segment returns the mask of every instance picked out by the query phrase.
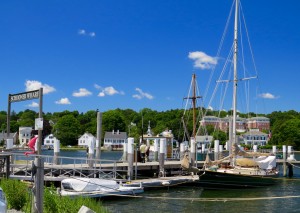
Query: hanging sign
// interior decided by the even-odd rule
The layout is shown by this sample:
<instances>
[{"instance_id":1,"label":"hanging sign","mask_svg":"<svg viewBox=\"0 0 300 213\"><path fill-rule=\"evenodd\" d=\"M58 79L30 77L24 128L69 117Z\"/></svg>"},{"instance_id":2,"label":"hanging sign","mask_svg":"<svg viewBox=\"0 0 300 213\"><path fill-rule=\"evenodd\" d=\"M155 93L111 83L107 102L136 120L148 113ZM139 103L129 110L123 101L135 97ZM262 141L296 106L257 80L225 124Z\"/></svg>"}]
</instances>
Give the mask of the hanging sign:
<instances>
[{"instance_id":1,"label":"hanging sign","mask_svg":"<svg viewBox=\"0 0 300 213\"><path fill-rule=\"evenodd\" d=\"M40 97L39 90L36 90L27 92L15 94L9 94L9 102L16 102L28 100L33 99L38 99Z\"/></svg>"}]
</instances>

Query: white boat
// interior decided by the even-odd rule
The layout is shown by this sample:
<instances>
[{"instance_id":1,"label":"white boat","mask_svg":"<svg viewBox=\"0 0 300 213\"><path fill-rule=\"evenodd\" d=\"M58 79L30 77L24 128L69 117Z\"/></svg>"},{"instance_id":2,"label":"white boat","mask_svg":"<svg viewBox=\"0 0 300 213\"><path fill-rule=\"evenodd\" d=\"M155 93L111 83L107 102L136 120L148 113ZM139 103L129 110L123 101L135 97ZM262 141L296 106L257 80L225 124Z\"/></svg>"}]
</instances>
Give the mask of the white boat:
<instances>
[{"instance_id":1,"label":"white boat","mask_svg":"<svg viewBox=\"0 0 300 213\"><path fill-rule=\"evenodd\" d=\"M256 77L248 77L242 78L238 76L237 59L238 61L238 37L239 23L238 18L242 15L239 15L240 4L239 0L235 0L234 36L232 48L233 52L232 57L229 61L233 64L233 76L231 80L220 80L220 82L232 82L233 86L232 93L233 100L232 113L232 120L229 129L229 156L213 161L210 160L208 154L203 169L199 173L199 180L196 182L201 186L212 188L241 188L260 187L272 185L276 183L276 177L278 176L278 172L276 169L276 156L269 156L270 154L265 153L247 152L243 151L238 145L237 122L237 90L239 81L252 79Z\"/></svg>"},{"instance_id":2,"label":"white boat","mask_svg":"<svg viewBox=\"0 0 300 213\"><path fill-rule=\"evenodd\" d=\"M5 194L0 186L0 212L3 213L1 212L6 213L7 211L7 201L5 195Z\"/></svg>"},{"instance_id":3,"label":"white boat","mask_svg":"<svg viewBox=\"0 0 300 213\"><path fill-rule=\"evenodd\" d=\"M128 186L124 186L121 184L117 183L117 181L104 179L94 178L68 178L61 181L60 195L63 196L80 197L78 196L87 197L98 198L112 196L131 195L133 196L144 192L143 186L136 186L132 187Z\"/></svg>"}]
</instances>

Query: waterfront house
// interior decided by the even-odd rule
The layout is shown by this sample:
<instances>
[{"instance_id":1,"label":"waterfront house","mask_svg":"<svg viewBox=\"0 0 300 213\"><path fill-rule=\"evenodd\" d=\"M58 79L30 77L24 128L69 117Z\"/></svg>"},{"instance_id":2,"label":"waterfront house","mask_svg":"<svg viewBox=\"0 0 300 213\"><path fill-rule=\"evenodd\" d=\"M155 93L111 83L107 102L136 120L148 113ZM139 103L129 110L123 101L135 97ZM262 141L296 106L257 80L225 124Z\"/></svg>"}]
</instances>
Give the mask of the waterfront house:
<instances>
[{"instance_id":1,"label":"waterfront house","mask_svg":"<svg viewBox=\"0 0 300 213\"><path fill-rule=\"evenodd\" d=\"M84 133L78 140L78 146L84 146L88 147L91 141L96 141L96 138L90 133Z\"/></svg>"},{"instance_id":2,"label":"waterfront house","mask_svg":"<svg viewBox=\"0 0 300 213\"><path fill-rule=\"evenodd\" d=\"M20 146L24 146L25 145L30 141L31 137L32 127L19 127L19 138Z\"/></svg>"},{"instance_id":3,"label":"waterfront house","mask_svg":"<svg viewBox=\"0 0 300 213\"><path fill-rule=\"evenodd\" d=\"M51 135L46 136L44 140L44 145L53 147L54 146L54 142L58 140L53 134L49 134Z\"/></svg>"},{"instance_id":4,"label":"waterfront house","mask_svg":"<svg viewBox=\"0 0 300 213\"><path fill-rule=\"evenodd\" d=\"M250 131L243 134L242 133L243 140L244 138L243 143L246 145L252 145L250 146L256 145L263 146L267 144L268 140L268 134L262 132L258 130L260 129L250 129Z\"/></svg>"},{"instance_id":5,"label":"waterfront house","mask_svg":"<svg viewBox=\"0 0 300 213\"><path fill-rule=\"evenodd\" d=\"M120 132L119 130L115 131L114 130L110 132L105 132L104 141L104 146L109 149L114 148L123 148L124 144L127 144L127 133L125 132Z\"/></svg>"}]
</instances>

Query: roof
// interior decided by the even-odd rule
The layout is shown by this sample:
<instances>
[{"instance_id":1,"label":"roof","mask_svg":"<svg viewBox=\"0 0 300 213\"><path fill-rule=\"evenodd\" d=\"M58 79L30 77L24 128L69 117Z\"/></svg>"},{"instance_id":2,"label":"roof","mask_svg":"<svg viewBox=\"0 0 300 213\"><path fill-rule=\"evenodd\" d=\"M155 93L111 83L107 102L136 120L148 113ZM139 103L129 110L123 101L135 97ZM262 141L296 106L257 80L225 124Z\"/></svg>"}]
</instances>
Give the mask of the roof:
<instances>
[{"instance_id":1,"label":"roof","mask_svg":"<svg viewBox=\"0 0 300 213\"><path fill-rule=\"evenodd\" d=\"M7 133L0 133L0 140L6 140L7 138ZM10 133L8 139L12 139L16 137L17 136L17 132L13 133Z\"/></svg>"},{"instance_id":2,"label":"roof","mask_svg":"<svg viewBox=\"0 0 300 213\"><path fill-rule=\"evenodd\" d=\"M105 134L104 138L117 139L127 139L127 133L125 132L105 132Z\"/></svg>"},{"instance_id":3,"label":"roof","mask_svg":"<svg viewBox=\"0 0 300 213\"><path fill-rule=\"evenodd\" d=\"M244 132L243 136L254 135L259 136L260 135L264 135L264 136L268 135L268 134L258 131L249 131L245 133Z\"/></svg>"},{"instance_id":4,"label":"roof","mask_svg":"<svg viewBox=\"0 0 300 213\"><path fill-rule=\"evenodd\" d=\"M85 133L79 137L79 139L83 137L85 135L87 135L89 137L95 138L92 134L87 132L88 133Z\"/></svg>"}]
</instances>

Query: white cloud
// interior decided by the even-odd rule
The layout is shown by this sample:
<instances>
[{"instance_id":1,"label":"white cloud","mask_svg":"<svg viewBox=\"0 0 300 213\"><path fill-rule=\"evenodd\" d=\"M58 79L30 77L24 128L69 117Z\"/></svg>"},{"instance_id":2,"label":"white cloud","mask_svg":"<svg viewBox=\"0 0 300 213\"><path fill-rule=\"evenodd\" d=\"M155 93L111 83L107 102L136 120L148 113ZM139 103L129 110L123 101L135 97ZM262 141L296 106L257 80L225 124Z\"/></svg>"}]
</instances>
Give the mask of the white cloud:
<instances>
[{"instance_id":1,"label":"white cloud","mask_svg":"<svg viewBox=\"0 0 300 213\"><path fill-rule=\"evenodd\" d=\"M86 31L83 29L79 29L78 32L79 35L86 35Z\"/></svg>"},{"instance_id":2,"label":"white cloud","mask_svg":"<svg viewBox=\"0 0 300 213\"><path fill-rule=\"evenodd\" d=\"M107 95L111 96L114 95L118 94L122 95L126 94L122 91L119 91L115 89L115 88L111 86L107 87L104 88L96 84L94 84L94 87L97 89L102 91L100 92L99 92L98 96L101 97L103 97Z\"/></svg>"},{"instance_id":3,"label":"white cloud","mask_svg":"<svg viewBox=\"0 0 300 213\"><path fill-rule=\"evenodd\" d=\"M79 29L78 31L78 35L83 36L95 37L96 35L96 33L94 32L88 32L84 29Z\"/></svg>"},{"instance_id":4,"label":"white cloud","mask_svg":"<svg viewBox=\"0 0 300 213\"><path fill-rule=\"evenodd\" d=\"M71 104L71 103L68 98L62 98L54 103L64 105L70 104Z\"/></svg>"},{"instance_id":5,"label":"white cloud","mask_svg":"<svg viewBox=\"0 0 300 213\"><path fill-rule=\"evenodd\" d=\"M100 97L104 97L105 95L105 93L103 92L101 92L97 95Z\"/></svg>"},{"instance_id":6,"label":"white cloud","mask_svg":"<svg viewBox=\"0 0 300 213\"><path fill-rule=\"evenodd\" d=\"M217 63L217 59L218 58L209 56L205 53L200 51L197 51L193 52L189 52L189 53L188 57L193 60L194 60L194 66L195 68L206 69L212 69Z\"/></svg>"},{"instance_id":7,"label":"white cloud","mask_svg":"<svg viewBox=\"0 0 300 213\"><path fill-rule=\"evenodd\" d=\"M33 101L31 104L27 105L29 107L35 107L33 108L39 107L39 104L38 103Z\"/></svg>"},{"instance_id":8,"label":"white cloud","mask_svg":"<svg viewBox=\"0 0 300 213\"><path fill-rule=\"evenodd\" d=\"M100 85L96 84L94 84L94 87L97 89L102 89L102 87Z\"/></svg>"},{"instance_id":9,"label":"white cloud","mask_svg":"<svg viewBox=\"0 0 300 213\"><path fill-rule=\"evenodd\" d=\"M92 95L92 93L86 89L84 88L80 88L79 91L75 92L74 91L72 95L75 97L83 97Z\"/></svg>"},{"instance_id":10,"label":"white cloud","mask_svg":"<svg viewBox=\"0 0 300 213\"><path fill-rule=\"evenodd\" d=\"M266 99L274 99L279 98L270 93L261 93L263 94L259 94L259 97Z\"/></svg>"},{"instance_id":11,"label":"white cloud","mask_svg":"<svg viewBox=\"0 0 300 213\"><path fill-rule=\"evenodd\" d=\"M96 35L96 33L94 32L90 32L89 35L91 37L95 37Z\"/></svg>"},{"instance_id":12,"label":"white cloud","mask_svg":"<svg viewBox=\"0 0 300 213\"><path fill-rule=\"evenodd\" d=\"M152 100L154 98L151 94L143 92L140 88L137 88L135 89L138 93L139 94L135 94L131 97L138 99L146 98Z\"/></svg>"},{"instance_id":13,"label":"white cloud","mask_svg":"<svg viewBox=\"0 0 300 213\"><path fill-rule=\"evenodd\" d=\"M34 80L27 80L25 83L25 91L28 91L37 90L41 88L43 88L43 94L47 94L55 91L56 89L53 87L46 84L42 84L41 82Z\"/></svg>"}]
</instances>

